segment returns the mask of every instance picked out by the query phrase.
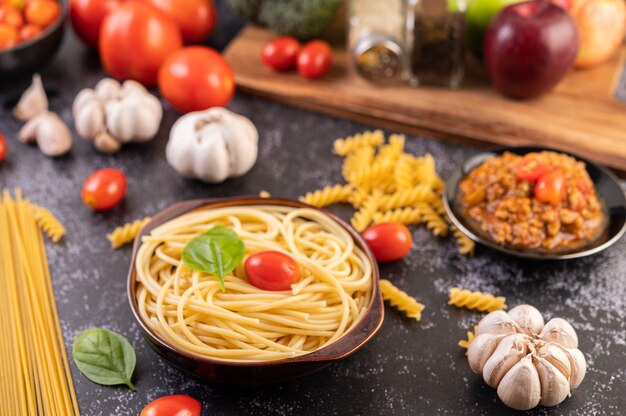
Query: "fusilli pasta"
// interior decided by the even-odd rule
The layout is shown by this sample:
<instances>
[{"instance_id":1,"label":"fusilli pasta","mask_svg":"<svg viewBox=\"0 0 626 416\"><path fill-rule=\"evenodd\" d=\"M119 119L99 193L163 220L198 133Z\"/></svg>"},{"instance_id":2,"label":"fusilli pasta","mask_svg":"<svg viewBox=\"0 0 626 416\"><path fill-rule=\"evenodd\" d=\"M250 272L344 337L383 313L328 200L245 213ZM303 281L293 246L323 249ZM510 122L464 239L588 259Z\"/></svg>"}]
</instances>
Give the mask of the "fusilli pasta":
<instances>
[{"instance_id":1,"label":"fusilli pasta","mask_svg":"<svg viewBox=\"0 0 626 416\"><path fill-rule=\"evenodd\" d=\"M372 221L375 214L377 210L378 204L378 199L380 196L380 191L375 191L366 198L361 207L354 215L351 220L351 224L356 230L360 232L364 231L367 227Z\"/></svg>"},{"instance_id":2,"label":"fusilli pasta","mask_svg":"<svg viewBox=\"0 0 626 416\"><path fill-rule=\"evenodd\" d=\"M422 212L417 208L404 208L402 209L397 209L391 210L384 212L379 212L375 213L373 219L375 223L394 222L408 225L411 224L420 224L422 221Z\"/></svg>"},{"instance_id":3,"label":"fusilli pasta","mask_svg":"<svg viewBox=\"0 0 626 416\"><path fill-rule=\"evenodd\" d=\"M472 292L468 290L462 290L456 287L450 288L448 305L454 305L460 308L464 307L468 309L475 309L482 312L492 312L498 310L502 310L508 308L505 303L506 299L503 297L496 297L490 294L487 294L477 291Z\"/></svg>"},{"instance_id":4,"label":"fusilli pasta","mask_svg":"<svg viewBox=\"0 0 626 416\"><path fill-rule=\"evenodd\" d=\"M467 331L467 339L460 340L458 343L458 346L467 350L473 341L476 336L477 325L474 325L473 329L473 333L472 331ZM467 355L467 351L466 350L465 355Z\"/></svg>"},{"instance_id":5,"label":"fusilli pasta","mask_svg":"<svg viewBox=\"0 0 626 416\"><path fill-rule=\"evenodd\" d=\"M409 189L403 189L391 194L381 196L379 208L382 211L386 211L397 208L411 206L419 202L423 202L432 203L438 200L437 196L428 185L422 184L421 185L417 185Z\"/></svg>"},{"instance_id":6,"label":"fusilli pasta","mask_svg":"<svg viewBox=\"0 0 626 416\"><path fill-rule=\"evenodd\" d=\"M34 213L39 226L54 243L57 243L66 233L66 229L58 219L48 210L42 207L37 206Z\"/></svg>"},{"instance_id":7,"label":"fusilli pasta","mask_svg":"<svg viewBox=\"0 0 626 416\"><path fill-rule=\"evenodd\" d=\"M462 254L473 255L475 248L475 242L467 236L460 231L456 226L451 226L452 232L458 246L458 251Z\"/></svg>"},{"instance_id":8,"label":"fusilli pasta","mask_svg":"<svg viewBox=\"0 0 626 416\"><path fill-rule=\"evenodd\" d=\"M379 283L383 298L388 301L391 306L405 313L407 317L412 318L418 321L421 320L421 312L424 310L425 306L417 301L406 293L395 286L389 281L385 279L381 279Z\"/></svg>"},{"instance_id":9,"label":"fusilli pasta","mask_svg":"<svg viewBox=\"0 0 626 416\"><path fill-rule=\"evenodd\" d=\"M259 197L262 198L271 198L272 195L267 191L263 190L262 189L259 193Z\"/></svg>"},{"instance_id":10,"label":"fusilli pasta","mask_svg":"<svg viewBox=\"0 0 626 416\"><path fill-rule=\"evenodd\" d=\"M354 188L350 185L336 185L332 186L328 186L318 190L310 192L299 198L300 201L315 206L322 207L341 202L349 202L350 196L352 195Z\"/></svg>"},{"instance_id":11,"label":"fusilli pasta","mask_svg":"<svg viewBox=\"0 0 626 416\"><path fill-rule=\"evenodd\" d=\"M408 157L400 157L397 162L394 173L396 189L401 191L406 190L412 187L413 183L413 171L410 158Z\"/></svg>"},{"instance_id":12,"label":"fusilli pasta","mask_svg":"<svg viewBox=\"0 0 626 416\"><path fill-rule=\"evenodd\" d=\"M133 241L139 232L151 219L151 217L144 217L146 218L135 220L135 221L116 228L114 231L107 235L107 239L111 242L111 247L114 249L120 248L122 246Z\"/></svg>"},{"instance_id":13,"label":"fusilli pasta","mask_svg":"<svg viewBox=\"0 0 626 416\"><path fill-rule=\"evenodd\" d=\"M435 236L446 236L448 231L448 225L444 219L434 210L432 206L426 203L417 203L415 209L419 211L422 217L422 221L426 224L427 228L431 230Z\"/></svg>"},{"instance_id":14,"label":"fusilli pasta","mask_svg":"<svg viewBox=\"0 0 626 416\"><path fill-rule=\"evenodd\" d=\"M384 141L384 135L382 131L376 130L377 131L370 132L370 131L359 134L343 139L337 139L334 143L334 149L335 153L341 156L345 156L360 147L365 146L372 146L377 147L382 145Z\"/></svg>"}]
</instances>

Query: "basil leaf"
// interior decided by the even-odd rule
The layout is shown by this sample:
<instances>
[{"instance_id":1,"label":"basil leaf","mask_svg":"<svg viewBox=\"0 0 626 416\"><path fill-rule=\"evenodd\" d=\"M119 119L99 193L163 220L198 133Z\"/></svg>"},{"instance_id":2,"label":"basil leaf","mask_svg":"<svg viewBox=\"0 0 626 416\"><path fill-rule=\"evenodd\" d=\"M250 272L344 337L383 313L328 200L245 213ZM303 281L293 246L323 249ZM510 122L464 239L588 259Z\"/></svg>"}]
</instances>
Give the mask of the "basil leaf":
<instances>
[{"instance_id":1,"label":"basil leaf","mask_svg":"<svg viewBox=\"0 0 626 416\"><path fill-rule=\"evenodd\" d=\"M225 291L224 280L224 276L235 268L243 259L245 247L243 242L233 230L224 226L216 226L210 230L192 239L185 247L182 253L182 259L184 264L190 268L218 276L221 284L222 291Z\"/></svg>"},{"instance_id":2,"label":"basil leaf","mask_svg":"<svg viewBox=\"0 0 626 416\"><path fill-rule=\"evenodd\" d=\"M79 333L74 342L72 351L74 360L78 368L89 380L102 385L109 385L126 384L131 390L137 391L131 380L136 362L136 357L134 349L124 337L114 332L100 328L90 328Z\"/></svg>"}]
</instances>

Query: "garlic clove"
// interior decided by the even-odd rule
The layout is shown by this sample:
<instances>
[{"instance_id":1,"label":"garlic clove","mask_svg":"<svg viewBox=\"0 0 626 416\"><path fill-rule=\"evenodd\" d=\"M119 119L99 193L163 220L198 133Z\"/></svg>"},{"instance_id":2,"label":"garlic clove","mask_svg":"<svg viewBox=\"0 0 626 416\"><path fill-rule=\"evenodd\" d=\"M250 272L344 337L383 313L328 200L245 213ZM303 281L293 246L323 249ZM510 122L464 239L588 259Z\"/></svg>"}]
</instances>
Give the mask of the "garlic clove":
<instances>
[{"instance_id":1,"label":"garlic clove","mask_svg":"<svg viewBox=\"0 0 626 416\"><path fill-rule=\"evenodd\" d=\"M523 335L516 334L512 334L506 336L501 340L493 353L485 363L483 367L483 377L486 383L493 388L497 387L504 376L512 367L528 354L527 341Z\"/></svg>"},{"instance_id":2,"label":"garlic clove","mask_svg":"<svg viewBox=\"0 0 626 416\"><path fill-rule=\"evenodd\" d=\"M587 364L584 356L582 352L578 349L565 349L567 355L570 361L571 371L569 380L570 386L570 390L576 389L580 385L586 374Z\"/></svg>"},{"instance_id":3,"label":"garlic clove","mask_svg":"<svg viewBox=\"0 0 626 416\"><path fill-rule=\"evenodd\" d=\"M104 101L106 101L118 98L122 91L122 88L119 82L113 79L109 78L104 78L98 82L95 88L97 95Z\"/></svg>"},{"instance_id":4,"label":"garlic clove","mask_svg":"<svg viewBox=\"0 0 626 416\"><path fill-rule=\"evenodd\" d=\"M567 398L570 392L570 387L568 379L553 365L545 359L540 357L535 357L534 362L540 380L541 388L541 397L539 404L543 406L555 406L559 404Z\"/></svg>"},{"instance_id":5,"label":"garlic clove","mask_svg":"<svg viewBox=\"0 0 626 416\"><path fill-rule=\"evenodd\" d=\"M569 380L571 373L571 367L570 358L565 349L556 344L550 343L546 343L538 348L536 356L546 360L562 373L565 378Z\"/></svg>"},{"instance_id":6,"label":"garlic clove","mask_svg":"<svg viewBox=\"0 0 626 416\"><path fill-rule=\"evenodd\" d=\"M566 348L578 348L578 340L576 332L572 326L568 322L561 318L553 318L545 325L539 336L540 339L550 342L555 342Z\"/></svg>"},{"instance_id":7,"label":"garlic clove","mask_svg":"<svg viewBox=\"0 0 626 416\"><path fill-rule=\"evenodd\" d=\"M159 129L162 116L162 108L157 98L147 93L141 94L133 92L117 100L109 101L105 106L106 120L108 131L117 139L123 143L134 141L148 141L155 137Z\"/></svg>"},{"instance_id":8,"label":"garlic clove","mask_svg":"<svg viewBox=\"0 0 626 416\"><path fill-rule=\"evenodd\" d=\"M30 120L39 114L48 110L48 100L39 74L34 74L33 76L31 85L25 90L16 106L13 108L13 114L19 121L26 121Z\"/></svg>"},{"instance_id":9,"label":"garlic clove","mask_svg":"<svg viewBox=\"0 0 626 416\"><path fill-rule=\"evenodd\" d=\"M79 93L74 102L73 109L74 123L77 133L82 137L89 140L94 140L97 135L105 131L104 109L101 100L93 90L84 90Z\"/></svg>"},{"instance_id":10,"label":"garlic clove","mask_svg":"<svg viewBox=\"0 0 626 416\"><path fill-rule=\"evenodd\" d=\"M529 335L535 335L540 333L544 326L544 320L540 312L534 306L523 304L525 305L518 305L506 313L519 325L523 332Z\"/></svg>"},{"instance_id":11,"label":"garlic clove","mask_svg":"<svg viewBox=\"0 0 626 416\"><path fill-rule=\"evenodd\" d=\"M43 153L48 156L55 157L60 156L66 153L70 150L72 143L72 138L71 133L68 127L60 118L56 113L48 112L38 116L41 120L38 125L36 133L38 146Z\"/></svg>"},{"instance_id":12,"label":"garlic clove","mask_svg":"<svg viewBox=\"0 0 626 416\"><path fill-rule=\"evenodd\" d=\"M477 374L482 374L484 365L485 363L494 352L499 343L506 335L502 334L498 335L484 333L477 336L470 344L467 352L468 362L473 372Z\"/></svg>"},{"instance_id":13,"label":"garlic clove","mask_svg":"<svg viewBox=\"0 0 626 416\"><path fill-rule=\"evenodd\" d=\"M478 324L476 332L477 335L484 333L497 334L504 334L522 332L521 328L517 324L506 312L500 310L489 313Z\"/></svg>"},{"instance_id":14,"label":"garlic clove","mask_svg":"<svg viewBox=\"0 0 626 416\"><path fill-rule=\"evenodd\" d=\"M138 93L142 95L148 95L149 93L145 87L140 83L136 81L132 80L126 80L122 85L121 94L124 95L128 95L132 93Z\"/></svg>"},{"instance_id":15,"label":"garlic clove","mask_svg":"<svg viewBox=\"0 0 626 416\"><path fill-rule=\"evenodd\" d=\"M497 392L499 397L505 405L517 410L528 410L537 406L540 403L541 385L537 370L532 362L531 356L528 355L515 364L506 374L500 382L497 388Z\"/></svg>"},{"instance_id":16,"label":"garlic clove","mask_svg":"<svg viewBox=\"0 0 626 416\"><path fill-rule=\"evenodd\" d=\"M39 126L43 119L40 115L28 120L20 130L18 134L18 138L21 142L26 143L35 143L37 138L37 130Z\"/></svg>"},{"instance_id":17,"label":"garlic clove","mask_svg":"<svg viewBox=\"0 0 626 416\"><path fill-rule=\"evenodd\" d=\"M122 144L109 134L106 132L102 132L96 136L94 140L94 144L97 150L103 153L107 154L111 154L115 153L120 150Z\"/></svg>"}]
</instances>

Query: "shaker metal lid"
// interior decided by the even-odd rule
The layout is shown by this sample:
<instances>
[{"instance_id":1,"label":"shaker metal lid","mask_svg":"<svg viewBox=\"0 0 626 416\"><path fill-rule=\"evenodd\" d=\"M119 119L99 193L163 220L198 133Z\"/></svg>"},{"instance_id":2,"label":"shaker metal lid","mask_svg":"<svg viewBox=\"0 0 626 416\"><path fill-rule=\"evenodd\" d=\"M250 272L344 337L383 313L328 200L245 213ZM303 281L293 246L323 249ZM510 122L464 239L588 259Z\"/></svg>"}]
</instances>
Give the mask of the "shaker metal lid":
<instances>
[{"instance_id":1,"label":"shaker metal lid","mask_svg":"<svg viewBox=\"0 0 626 416\"><path fill-rule=\"evenodd\" d=\"M386 82L398 80L402 75L403 67L402 63L403 50L393 37L382 33L373 33L360 39L356 44L354 48L353 55L354 66L359 74L368 80L374 82Z\"/></svg>"}]
</instances>

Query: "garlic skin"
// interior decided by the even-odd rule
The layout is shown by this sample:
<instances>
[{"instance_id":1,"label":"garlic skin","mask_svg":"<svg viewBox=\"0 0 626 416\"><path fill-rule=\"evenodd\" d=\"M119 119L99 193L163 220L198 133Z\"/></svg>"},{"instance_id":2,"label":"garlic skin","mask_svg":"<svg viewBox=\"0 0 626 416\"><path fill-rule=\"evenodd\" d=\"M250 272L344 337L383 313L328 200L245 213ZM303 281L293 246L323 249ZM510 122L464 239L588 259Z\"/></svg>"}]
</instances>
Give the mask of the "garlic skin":
<instances>
[{"instance_id":1,"label":"garlic skin","mask_svg":"<svg viewBox=\"0 0 626 416\"><path fill-rule=\"evenodd\" d=\"M499 397L507 406L520 410L528 410L538 405L547 406L556 406L567 398L573 389L578 388L586 373L586 361L581 351L577 349L578 338L572 326L561 318L554 318L545 324L539 310L529 305L521 305L507 312L496 311L489 314L482 319L476 330L477 335L469 346L467 353L470 368L476 373L482 375L486 383L496 389Z\"/></svg>"},{"instance_id":2,"label":"garlic skin","mask_svg":"<svg viewBox=\"0 0 626 416\"><path fill-rule=\"evenodd\" d=\"M29 143L36 142L40 150L46 155L52 157L60 156L68 152L72 145L72 138L71 133L68 127L55 112L46 112L40 114L29 121L23 126L18 135L19 140Z\"/></svg>"},{"instance_id":3,"label":"garlic skin","mask_svg":"<svg viewBox=\"0 0 626 416\"><path fill-rule=\"evenodd\" d=\"M256 162L258 149L258 133L253 123L247 118L232 112L224 108L213 108L203 111L189 113L179 118L172 128L166 150L166 157L169 164L184 177L191 178L196 178L209 183L220 183L230 177L240 176L248 172Z\"/></svg>"},{"instance_id":4,"label":"garlic skin","mask_svg":"<svg viewBox=\"0 0 626 416\"><path fill-rule=\"evenodd\" d=\"M14 117L21 121L25 122L31 120L36 116L48 110L48 100L39 74L33 74L32 82L27 90L25 90L17 104L13 110Z\"/></svg>"}]
</instances>

